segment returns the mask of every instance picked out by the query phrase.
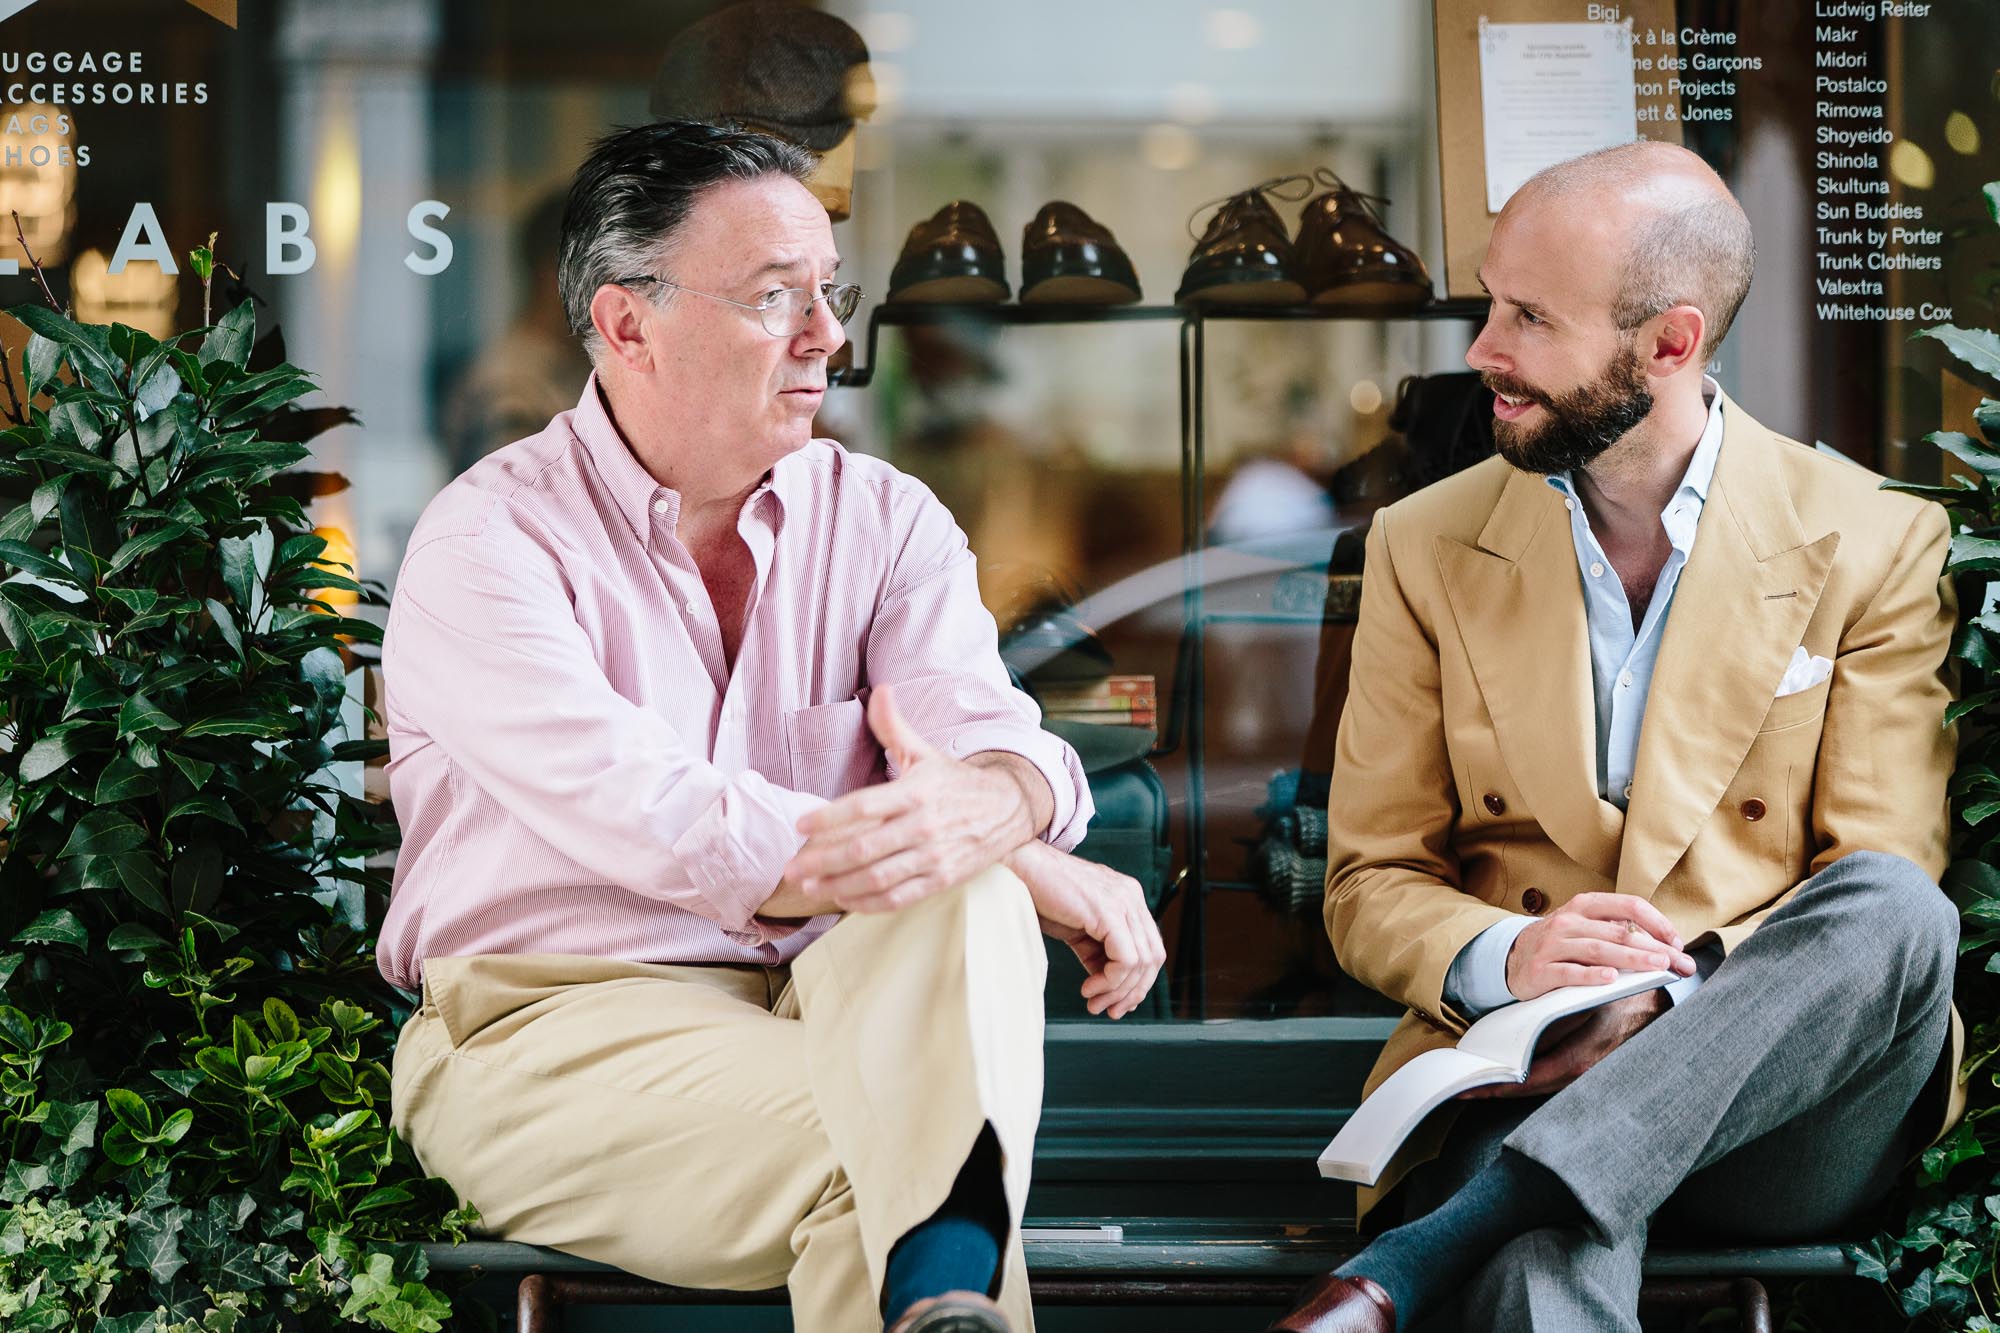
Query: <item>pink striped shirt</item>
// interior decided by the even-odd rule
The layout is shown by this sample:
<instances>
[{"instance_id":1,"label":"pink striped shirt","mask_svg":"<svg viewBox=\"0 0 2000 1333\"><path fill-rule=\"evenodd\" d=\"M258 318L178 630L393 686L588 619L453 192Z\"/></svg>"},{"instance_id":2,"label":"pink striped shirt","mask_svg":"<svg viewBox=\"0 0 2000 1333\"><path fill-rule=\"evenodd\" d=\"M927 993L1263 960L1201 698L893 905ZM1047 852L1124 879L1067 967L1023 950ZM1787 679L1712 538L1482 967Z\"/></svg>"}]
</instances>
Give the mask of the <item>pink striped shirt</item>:
<instances>
[{"instance_id":1,"label":"pink striped shirt","mask_svg":"<svg viewBox=\"0 0 2000 1333\"><path fill-rule=\"evenodd\" d=\"M919 481L822 438L779 462L744 506L738 526L755 559L755 579L734 671L726 667L718 622L695 564L675 536L679 497L647 473L612 424L592 376L578 404L542 432L490 455L438 493L417 523L398 577L383 650L391 793L404 836L378 956L385 977L413 990L426 957L515 952L572 953L645 961L782 963L794 957L836 918L785 923L754 915L803 841L794 821L831 798L892 776L863 716L870 686L892 682L904 716L939 749L956 756L1008 750L1038 766L1055 796L1048 841L1065 850L1080 840L1093 809L1081 766L1070 747L1041 729L1034 703L1010 685L997 653L996 626L977 595L974 558L951 516Z\"/></svg>"}]
</instances>

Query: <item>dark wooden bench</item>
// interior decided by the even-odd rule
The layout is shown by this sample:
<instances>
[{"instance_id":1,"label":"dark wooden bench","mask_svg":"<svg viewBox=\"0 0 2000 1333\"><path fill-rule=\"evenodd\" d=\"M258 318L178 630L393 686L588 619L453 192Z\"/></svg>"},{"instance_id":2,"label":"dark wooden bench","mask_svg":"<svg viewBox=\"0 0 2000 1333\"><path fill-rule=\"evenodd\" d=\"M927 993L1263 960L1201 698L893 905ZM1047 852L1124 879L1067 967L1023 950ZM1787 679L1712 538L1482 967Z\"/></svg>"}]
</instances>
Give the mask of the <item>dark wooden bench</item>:
<instances>
[{"instance_id":1,"label":"dark wooden bench","mask_svg":"<svg viewBox=\"0 0 2000 1333\"><path fill-rule=\"evenodd\" d=\"M1309 1164L1355 1098L1393 1019L1379 1016L1332 1020L1333 1034L1299 1020L1146 1025L1113 1034L1091 1023L1056 1023L1049 1026L1047 1103L1036 1155L1037 1187L1028 1204L1032 1229L1090 1227L1102 1219L1070 1220L1086 1208L1127 1207L1118 1244L1030 1238L1023 1244L1037 1304L1102 1307L1281 1307L1306 1279L1334 1268L1359 1247L1352 1225L1311 1211L1329 1202ZM516 1281L517 1333L559 1333L563 1306L783 1306L786 1290L735 1292L666 1286L557 1251L507 1241L424 1245L432 1270ZM1731 1306L1743 1330L1771 1333L1772 1317L1765 1279L1854 1276L1838 1246L1824 1245L1654 1252L1646 1258L1642 1303L1700 1311ZM1179 1088L1176 1110L1162 1114L1145 1093L1129 1103L1106 1100L1104 1089ZM370 800L388 800L380 761L368 765L363 783ZM367 672L367 704L381 715L380 671ZM1190 1057L1205 1071L1201 1088L1182 1083ZM1170 1209L1207 1208L1200 1216L1161 1216Z\"/></svg>"},{"instance_id":2,"label":"dark wooden bench","mask_svg":"<svg viewBox=\"0 0 2000 1333\"><path fill-rule=\"evenodd\" d=\"M1035 1300L1050 1306L1173 1306L1280 1307L1306 1279L1338 1265L1358 1244L1350 1227L1324 1224L1289 1226L1219 1223L1209 1219L1123 1221L1123 1241L1110 1243L1029 1238L1024 1245ZM562 1307L570 1305L782 1306L786 1290L739 1292L678 1288L635 1278L614 1268L535 1246L477 1240L460 1246L425 1245L433 1271L517 1278L517 1333L560 1333ZM1852 1276L1852 1267L1839 1248L1831 1244L1703 1251L1660 1251L1647 1256L1642 1302L1694 1310L1733 1307L1746 1333L1770 1333L1774 1325L1764 1279ZM1094 1221L1063 1221L1062 1227L1090 1226Z\"/></svg>"}]
</instances>

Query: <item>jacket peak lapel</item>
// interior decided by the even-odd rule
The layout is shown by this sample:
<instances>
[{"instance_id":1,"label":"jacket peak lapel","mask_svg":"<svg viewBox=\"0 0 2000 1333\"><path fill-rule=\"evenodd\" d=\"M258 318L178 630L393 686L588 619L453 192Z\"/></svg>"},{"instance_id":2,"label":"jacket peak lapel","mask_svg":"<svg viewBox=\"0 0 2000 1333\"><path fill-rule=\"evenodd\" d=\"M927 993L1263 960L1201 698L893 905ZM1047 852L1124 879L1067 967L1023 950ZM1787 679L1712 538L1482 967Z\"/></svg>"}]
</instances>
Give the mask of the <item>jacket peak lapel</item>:
<instances>
[{"instance_id":1,"label":"jacket peak lapel","mask_svg":"<svg viewBox=\"0 0 2000 1333\"><path fill-rule=\"evenodd\" d=\"M1617 873L1623 815L1597 796L1594 700L1584 604L1567 517L1560 497L1538 476L1518 472L1510 478L1475 548L1442 536L1434 544L1447 594L1508 772L1544 831L1571 859L1611 880Z\"/></svg>"},{"instance_id":2,"label":"jacket peak lapel","mask_svg":"<svg viewBox=\"0 0 2000 1333\"><path fill-rule=\"evenodd\" d=\"M1718 806L1756 737L1779 683L1813 615L1840 539L1837 531L1807 542L1775 458L1779 443L1730 403L1725 405L1725 439L1690 559L1680 575L1648 697L1617 879L1617 891L1650 897Z\"/></svg>"}]
</instances>

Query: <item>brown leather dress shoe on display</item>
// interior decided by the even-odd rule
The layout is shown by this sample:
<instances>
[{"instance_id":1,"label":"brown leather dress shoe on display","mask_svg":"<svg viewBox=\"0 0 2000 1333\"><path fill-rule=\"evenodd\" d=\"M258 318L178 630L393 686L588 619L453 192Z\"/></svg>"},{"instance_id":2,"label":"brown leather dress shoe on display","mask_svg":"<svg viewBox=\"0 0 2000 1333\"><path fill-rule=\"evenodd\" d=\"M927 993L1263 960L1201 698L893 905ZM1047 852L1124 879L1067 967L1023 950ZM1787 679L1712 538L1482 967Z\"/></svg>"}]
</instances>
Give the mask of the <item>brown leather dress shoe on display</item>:
<instances>
[{"instance_id":1,"label":"brown leather dress shoe on display","mask_svg":"<svg viewBox=\"0 0 2000 1333\"><path fill-rule=\"evenodd\" d=\"M1375 206L1388 201L1354 191L1324 167L1314 176L1334 188L1308 202L1302 211L1296 249L1297 267L1313 303L1376 308L1398 308L1424 304L1432 298L1431 278L1416 253L1387 235Z\"/></svg>"},{"instance_id":2,"label":"brown leather dress shoe on display","mask_svg":"<svg viewBox=\"0 0 2000 1333\"><path fill-rule=\"evenodd\" d=\"M920 1301L910 1307L886 1333L1010 1333L1010 1326L996 1304L983 1294L958 1291Z\"/></svg>"},{"instance_id":3,"label":"brown leather dress shoe on display","mask_svg":"<svg viewBox=\"0 0 2000 1333\"><path fill-rule=\"evenodd\" d=\"M1311 179L1304 176L1278 177L1223 200L1199 237L1175 297L1176 303L1209 302L1220 304L1297 304L1305 302L1306 288L1297 280L1293 244L1285 224L1267 195L1295 202L1310 192ZM1305 187L1296 193L1285 192L1301 184Z\"/></svg>"},{"instance_id":4,"label":"brown leather dress shoe on display","mask_svg":"<svg viewBox=\"0 0 2000 1333\"><path fill-rule=\"evenodd\" d=\"M1314 1281L1300 1292L1297 1305L1292 1312L1270 1326L1266 1333L1394 1333L1396 1325L1393 1303L1379 1285L1365 1277L1344 1278L1328 1275Z\"/></svg>"},{"instance_id":5,"label":"brown leather dress shoe on display","mask_svg":"<svg viewBox=\"0 0 2000 1333\"><path fill-rule=\"evenodd\" d=\"M1010 295L1000 241L986 214L975 204L961 200L948 203L930 218L913 226L892 272L886 302L979 304L1003 301Z\"/></svg>"},{"instance_id":6,"label":"brown leather dress shoe on display","mask_svg":"<svg viewBox=\"0 0 2000 1333\"><path fill-rule=\"evenodd\" d=\"M1026 304L1117 305L1137 302L1142 294L1131 262L1110 232L1073 204L1056 200L1044 206L1024 230L1020 302Z\"/></svg>"}]
</instances>

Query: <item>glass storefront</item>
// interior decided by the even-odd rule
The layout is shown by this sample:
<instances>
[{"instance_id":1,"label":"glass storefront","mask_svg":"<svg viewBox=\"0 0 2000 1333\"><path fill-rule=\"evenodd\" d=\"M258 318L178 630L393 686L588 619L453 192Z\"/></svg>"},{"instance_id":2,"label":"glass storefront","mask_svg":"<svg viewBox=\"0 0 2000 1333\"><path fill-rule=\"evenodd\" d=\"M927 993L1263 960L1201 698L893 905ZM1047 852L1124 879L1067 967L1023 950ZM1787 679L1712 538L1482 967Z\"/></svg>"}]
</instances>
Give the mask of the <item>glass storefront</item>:
<instances>
[{"instance_id":1,"label":"glass storefront","mask_svg":"<svg viewBox=\"0 0 2000 1333\"><path fill-rule=\"evenodd\" d=\"M834 234L866 299L850 326L852 356L818 430L930 484L968 533L1009 662L1091 764L1102 814L1091 847L1146 885L1171 954L1153 1021L1380 1016L1384 1003L1339 974L1320 919L1325 795L1359 589L1359 539L1374 509L1481 455L1462 361L1483 314L1446 263L1446 208L1476 184L1444 178L1440 111L1481 96L1478 86L1439 86L1441 17L1427 4L1365 0L1030 0L990 7L947 0L830 0L869 43L876 106L856 135L852 216ZM360 575L391 585L412 524L450 476L573 404L589 368L563 327L552 263L560 195L593 137L645 119L659 58L710 3L593 0L557 7L517 0L3 0L8 121L0 184L53 288L82 314L167 332L201 323L200 289L184 259L206 237L283 332L286 355L358 418L314 443L353 488L314 502L314 521L349 541ZM1983 194L2000 134L2000 9L1983 0L1935 0L1896 18L1875 5L1682 0L1663 29L1684 68L1655 73L1681 113L1675 133L1728 178L1757 228L1758 278L1715 371L1726 390L1771 427L1898 478L1934 478L1939 458L1921 437L1966 412L1968 392L1918 330L1939 323L1992 327L2000 246ZM1436 298L1417 308L1291 302L1263 308L1177 304L1192 250L1229 200L1275 180L1266 197L1291 233L1330 190L1368 195L1381 231L1423 259ZM1080 207L1130 258L1140 295L1127 305L902 306L884 301L907 231L951 200L975 202L992 222L1018 292L1024 227L1052 200ZM1528 7L1573 22L1638 21L1581 1ZM1066 980L1051 986L1051 1017L1083 1018ZM118 252L176 256L177 276L144 257L109 273ZM35 295L24 263L8 300Z\"/></svg>"}]
</instances>

